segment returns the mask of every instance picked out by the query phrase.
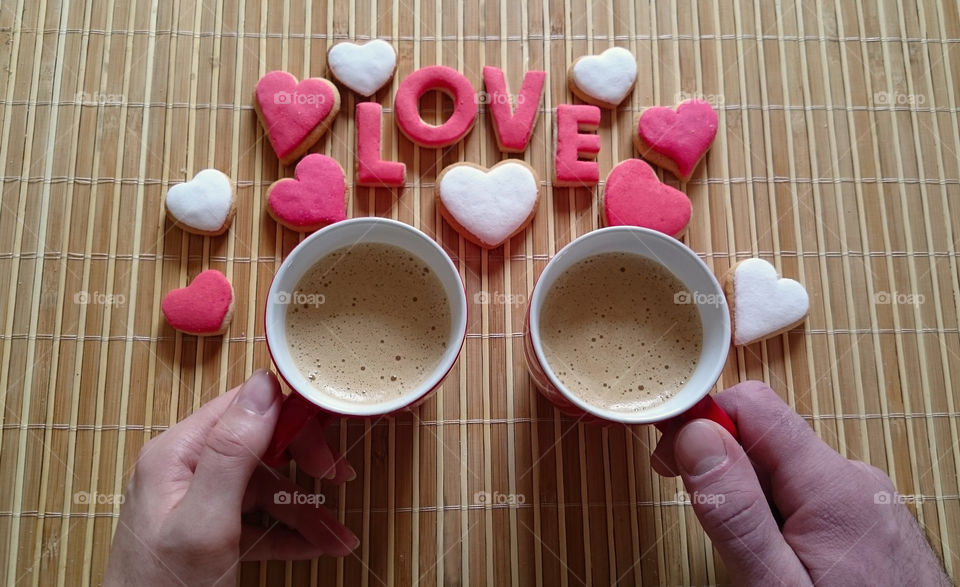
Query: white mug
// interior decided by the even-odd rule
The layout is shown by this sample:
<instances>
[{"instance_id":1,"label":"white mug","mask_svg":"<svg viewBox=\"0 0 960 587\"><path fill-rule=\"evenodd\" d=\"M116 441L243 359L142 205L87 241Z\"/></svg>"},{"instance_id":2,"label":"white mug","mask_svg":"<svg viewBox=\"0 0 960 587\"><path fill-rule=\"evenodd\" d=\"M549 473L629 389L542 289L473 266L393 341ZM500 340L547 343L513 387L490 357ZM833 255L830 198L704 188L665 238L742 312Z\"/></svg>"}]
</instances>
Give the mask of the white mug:
<instances>
[{"instance_id":1,"label":"white mug","mask_svg":"<svg viewBox=\"0 0 960 587\"><path fill-rule=\"evenodd\" d=\"M326 227L310 235L290 252L275 274L269 292L265 315L265 333L268 349L279 375L293 391L285 400L273 439L264 459L269 464L276 466L287 460L286 448L310 419L322 412L340 416L372 417L398 412L419 404L438 388L455 363L464 344L467 325L467 303L465 286L456 267L437 242L419 230L402 222L376 217L364 217L339 222ZM303 276L321 259L335 250L358 243L382 243L397 246L422 261L439 279L449 302L451 317L451 331L441 360L419 385L400 397L377 403L358 403L331 396L318 390L297 367L292 358L287 340L286 313L291 306L289 302Z\"/></svg>"},{"instance_id":2,"label":"white mug","mask_svg":"<svg viewBox=\"0 0 960 587\"><path fill-rule=\"evenodd\" d=\"M564 412L574 416L630 424L654 424L663 429L697 418L708 418L724 426L736 437L736 428L729 416L708 396L725 364L729 349L731 334L730 315L722 287L706 264L690 249L676 239L651 229L629 226L617 226L592 231L571 242L554 256L540 275L530 299L524 332L524 348L528 369L541 392ZM540 336L541 313L546 296L561 275L576 263L595 255L614 252L638 254L658 262L678 278L685 288L685 292L677 292L674 303L696 303L702 324L703 340L697 366L685 385L663 403L651 408L633 412L614 411L590 404L571 392L563 385L546 359Z\"/></svg>"}]
</instances>

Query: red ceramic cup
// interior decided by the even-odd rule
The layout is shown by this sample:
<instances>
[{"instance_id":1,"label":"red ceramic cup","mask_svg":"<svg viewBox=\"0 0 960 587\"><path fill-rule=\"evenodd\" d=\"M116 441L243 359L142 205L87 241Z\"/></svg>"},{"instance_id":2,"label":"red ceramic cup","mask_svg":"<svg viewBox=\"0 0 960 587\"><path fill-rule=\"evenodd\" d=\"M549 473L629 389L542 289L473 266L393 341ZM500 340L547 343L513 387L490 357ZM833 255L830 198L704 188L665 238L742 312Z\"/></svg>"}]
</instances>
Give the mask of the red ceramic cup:
<instances>
[{"instance_id":1,"label":"red ceramic cup","mask_svg":"<svg viewBox=\"0 0 960 587\"><path fill-rule=\"evenodd\" d=\"M275 433L264 459L269 466L280 466L290 458L286 449L310 419L323 413L336 417L376 417L396 412L412 407L427 398L441 383L456 361L465 340L467 320L467 302L465 289L458 270L449 257L434 240L412 226L393 220L375 217L363 217L339 222L313 233L292 250L275 274L269 292L265 315L265 335L270 354L280 376L292 390L284 402ZM297 288L301 279L316 262L335 250L358 243L382 243L394 245L415 256L434 271L440 280L450 305L451 325L448 343L439 363L416 388L399 398L377 403L360 403L343 400L320 392L296 366L289 351L286 328L286 311L298 298ZM337 292L324 292L325 297Z\"/></svg>"},{"instance_id":2,"label":"red ceramic cup","mask_svg":"<svg viewBox=\"0 0 960 587\"><path fill-rule=\"evenodd\" d=\"M524 337L525 358L532 377L541 392L564 412L576 417L628 424L653 424L662 430L674 428L691 419L706 418L721 424L737 438L736 427L730 418L708 394L715 384L725 364L731 335L730 316L723 290L712 272L693 251L677 240L654 230L636 227L618 226L593 231L575 240L559 251L547 265L537 281L528 306ZM697 365L689 381L668 400L653 408L633 412L617 411L591 405L564 387L545 358L540 336L540 320L544 300L560 275L573 265L591 256L612 252L629 252L652 259L663 265L682 282L685 291L675 292L674 303L696 303L703 326L703 345Z\"/></svg>"}]
</instances>

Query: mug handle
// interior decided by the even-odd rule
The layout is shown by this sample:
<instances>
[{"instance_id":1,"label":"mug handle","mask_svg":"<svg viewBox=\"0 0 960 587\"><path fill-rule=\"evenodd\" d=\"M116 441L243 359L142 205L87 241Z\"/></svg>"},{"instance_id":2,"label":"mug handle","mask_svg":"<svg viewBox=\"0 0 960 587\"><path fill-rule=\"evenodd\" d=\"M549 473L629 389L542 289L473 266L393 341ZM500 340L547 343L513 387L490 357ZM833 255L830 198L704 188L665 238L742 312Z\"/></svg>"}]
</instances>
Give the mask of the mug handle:
<instances>
[{"instance_id":1,"label":"mug handle","mask_svg":"<svg viewBox=\"0 0 960 587\"><path fill-rule=\"evenodd\" d=\"M678 429L688 422L695 419L708 419L720 425L725 429L739 442L739 434L736 425L730 417L716 402L711 395L706 395L687 411L669 420L657 423L657 428L663 432Z\"/></svg>"},{"instance_id":2,"label":"mug handle","mask_svg":"<svg viewBox=\"0 0 960 587\"><path fill-rule=\"evenodd\" d=\"M264 455L263 460L269 467L280 467L286 464L292 458L287 448L299 434L310 420L322 411L320 407L311 402L295 391L292 392L284 399L276 427L268 449Z\"/></svg>"}]
</instances>

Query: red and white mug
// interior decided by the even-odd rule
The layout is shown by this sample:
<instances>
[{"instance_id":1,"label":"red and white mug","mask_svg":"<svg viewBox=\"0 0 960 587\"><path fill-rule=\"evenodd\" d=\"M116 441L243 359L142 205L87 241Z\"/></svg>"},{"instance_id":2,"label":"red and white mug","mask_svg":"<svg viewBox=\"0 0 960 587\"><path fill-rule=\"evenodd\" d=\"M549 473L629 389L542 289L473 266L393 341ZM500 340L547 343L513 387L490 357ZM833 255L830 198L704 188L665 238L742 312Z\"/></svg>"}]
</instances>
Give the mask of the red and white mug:
<instances>
[{"instance_id":1,"label":"red and white mug","mask_svg":"<svg viewBox=\"0 0 960 587\"><path fill-rule=\"evenodd\" d=\"M674 238L650 229L628 226L616 226L589 232L568 244L551 259L538 279L528 305L524 336L524 354L531 377L544 396L567 414L588 419L627 424L653 424L662 430L674 428L689 420L703 418L715 421L737 437L736 425L709 394L722 372L729 349L731 334L730 315L722 287L706 264L689 248ZM546 359L540 336L540 318L546 296L561 275L573 265L595 255L613 252L638 254L660 263L681 281L686 291L676 293L675 303L693 303L697 305L703 328L701 352L696 368L686 384L662 404L642 411L628 412L611 410L590 404L568 390L560 381Z\"/></svg>"},{"instance_id":2,"label":"red and white mug","mask_svg":"<svg viewBox=\"0 0 960 587\"><path fill-rule=\"evenodd\" d=\"M385 415L413 407L427 398L442 382L455 363L464 344L467 325L467 302L464 284L456 267L437 242L419 230L402 222L376 217L364 217L339 222L313 233L292 250L275 274L269 292L265 315L265 333L268 350L280 376L292 390L284 401L273 439L263 460L270 466L279 466L289 460L288 447L311 418L323 414L344 417L372 417ZM401 397L377 403L357 403L334 397L318 390L296 366L289 350L286 327L286 314L301 279L320 259L338 249L360 243L382 243L396 246L416 257L431 269L441 282L450 306L451 328L447 345L439 363L418 386ZM336 294L326 291L327 296Z\"/></svg>"}]
</instances>

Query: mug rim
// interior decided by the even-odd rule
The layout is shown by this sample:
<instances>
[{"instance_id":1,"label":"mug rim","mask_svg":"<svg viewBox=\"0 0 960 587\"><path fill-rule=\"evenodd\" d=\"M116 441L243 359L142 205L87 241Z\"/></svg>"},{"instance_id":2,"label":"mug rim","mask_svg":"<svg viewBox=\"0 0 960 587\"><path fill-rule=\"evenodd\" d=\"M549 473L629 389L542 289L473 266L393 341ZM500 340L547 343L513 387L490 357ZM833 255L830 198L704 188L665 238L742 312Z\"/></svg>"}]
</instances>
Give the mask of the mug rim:
<instances>
[{"instance_id":1,"label":"mug rim","mask_svg":"<svg viewBox=\"0 0 960 587\"><path fill-rule=\"evenodd\" d=\"M412 225L389 218L375 217L358 217L337 222L310 234L290 251L276 271L271 281L264 311L264 331L268 352L279 375L291 390L325 411L344 416L366 417L390 414L414 405L437 388L456 364L466 340L468 303L464 281L452 260L437 241ZM286 329L284 316L283 325L271 327L271 320L281 304L278 300L276 289L284 272L289 271L294 259L308 250L314 241L321 240L334 231L353 230L365 234L379 225L402 230L419 239L440 254L442 270L457 278L459 295L454 297L446 295L451 307L451 339L459 339L459 344L453 343L447 345L439 363L417 387L397 398L381 402L368 403L331 400L310 384L299 386L292 381L294 372L305 379L302 373L292 361L278 360L278 354L271 343L271 331L275 328ZM440 269L437 265L403 245L395 245L415 256L429 266L443 282ZM336 248L332 248L313 260L314 264Z\"/></svg>"},{"instance_id":2,"label":"mug rim","mask_svg":"<svg viewBox=\"0 0 960 587\"><path fill-rule=\"evenodd\" d=\"M713 363L708 370L710 383L690 396L684 403L673 401L680 396L679 392L662 404L668 407L653 414L646 411L621 411L606 409L586 402L560 382L544 353L540 333L540 315L544 298L555 283L555 278L550 288L544 289L544 278L555 272L560 260L578 253L584 242L619 232L642 240L647 239L659 240L689 258L709 279L714 294L718 294L723 306L720 321L720 340L729 341L731 336L731 325L729 309L722 286L712 271L696 253L679 240L658 231L642 227L622 225L597 229L580 236L563 247L547 264L539 276L532 292L528 309L529 333L535 357L540 367L553 386L565 399L584 412L604 420L628 424L652 424L667 421L686 412L710 392L723 370L730 350L729 343L711 352ZM675 273L667 263L655 257L647 256L669 271L688 289L690 284ZM594 255L584 254L576 262ZM680 391L689 386L689 381Z\"/></svg>"}]
</instances>

